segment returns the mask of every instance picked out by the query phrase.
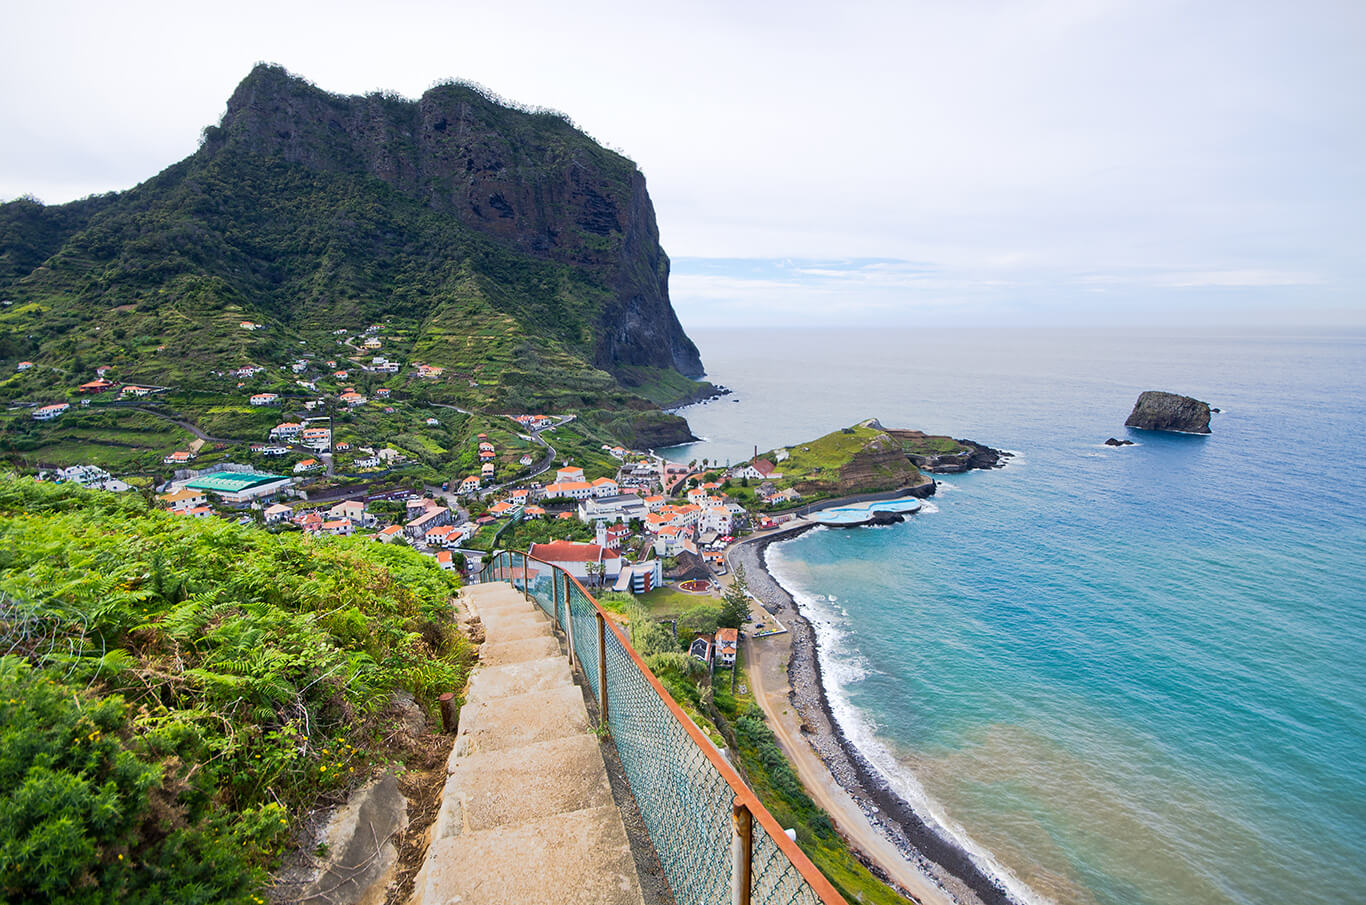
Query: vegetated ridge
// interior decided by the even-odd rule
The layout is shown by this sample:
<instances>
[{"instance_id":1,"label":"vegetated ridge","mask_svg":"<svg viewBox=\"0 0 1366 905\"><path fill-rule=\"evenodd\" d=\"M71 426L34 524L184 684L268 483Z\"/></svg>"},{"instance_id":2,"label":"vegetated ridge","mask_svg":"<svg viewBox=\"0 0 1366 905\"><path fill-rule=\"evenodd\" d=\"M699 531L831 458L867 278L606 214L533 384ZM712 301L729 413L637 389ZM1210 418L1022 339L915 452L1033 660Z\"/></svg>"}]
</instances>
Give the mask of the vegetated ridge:
<instances>
[{"instance_id":1,"label":"vegetated ridge","mask_svg":"<svg viewBox=\"0 0 1366 905\"><path fill-rule=\"evenodd\" d=\"M656 408L698 394L703 365L668 301L668 266L643 176L632 161L599 145L558 114L511 108L468 84L439 84L414 102L383 93L351 98L329 94L276 66L258 65L236 89L219 124L206 128L198 151L130 190L49 208L27 198L0 207L0 315L0 399L26 399L50 385L90 380L84 369L110 364L120 380L188 390L222 390L214 373L250 365L284 365L296 355L335 348L334 330L380 324L406 357L401 386L412 362L445 368L442 378L425 385L432 399L494 411L563 410L639 412L642 437L657 445L689 438L685 422ZM20 359L40 365L21 379L11 376Z\"/></svg>"},{"instance_id":2,"label":"vegetated ridge","mask_svg":"<svg viewBox=\"0 0 1366 905\"><path fill-rule=\"evenodd\" d=\"M911 430L885 428L874 418L815 439L763 454L754 463L772 472L768 478L750 478L745 486L729 490L747 504L760 502L750 498L761 481L780 491L789 488L799 494L799 503L805 504L838 497L903 490L920 497L934 494L934 481L926 473L952 473L975 469L1001 467L1010 454L975 442ZM790 508L792 500L766 504L768 508Z\"/></svg>"}]
</instances>

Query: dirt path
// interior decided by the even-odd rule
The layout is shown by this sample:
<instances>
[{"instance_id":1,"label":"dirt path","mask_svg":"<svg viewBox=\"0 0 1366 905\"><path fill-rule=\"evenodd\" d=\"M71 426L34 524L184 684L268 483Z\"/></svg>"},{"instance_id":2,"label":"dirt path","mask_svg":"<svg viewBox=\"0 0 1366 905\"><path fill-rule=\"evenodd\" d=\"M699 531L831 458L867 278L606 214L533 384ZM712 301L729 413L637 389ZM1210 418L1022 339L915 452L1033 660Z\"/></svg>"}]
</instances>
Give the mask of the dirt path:
<instances>
[{"instance_id":1,"label":"dirt path","mask_svg":"<svg viewBox=\"0 0 1366 905\"><path fill-rule=\"evenodd\" d=\"M790 632L779 635L745 641L749 677L756 698L768 718L770 726L808 793L830 816L842 834L900 887L924 905L953 905L953 900L931 880L909 863L883 834L869 823L860 805L836 781L802 734L801 722L790 702L787 669L791 645Z\"/></svg>"}]
</instances>

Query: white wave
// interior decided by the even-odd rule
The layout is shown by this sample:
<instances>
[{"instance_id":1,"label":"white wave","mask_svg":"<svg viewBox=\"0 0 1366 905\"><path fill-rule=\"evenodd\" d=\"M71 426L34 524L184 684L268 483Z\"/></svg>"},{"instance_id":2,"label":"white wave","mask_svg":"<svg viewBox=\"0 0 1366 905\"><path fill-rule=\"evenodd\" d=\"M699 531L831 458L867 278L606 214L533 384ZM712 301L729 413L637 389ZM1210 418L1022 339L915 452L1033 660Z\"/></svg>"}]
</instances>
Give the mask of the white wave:
<instances>
[{"instance_id":1,"label":"white wave","mask_svg":"<svg viewBox=\"0 0 1366 905\"><path fill-rule=\"evenodd\" d=\"M836 598L811 591L795 579L778 543L769 547L768 566L773 578L791 594L799 609L812 623L816 634L822 681L831 711L848 740L880 773L894 793L909 805L928 825L963 849L984 873L1001 883L1012 898L1024 905L1057 905L1053 901L1037 893L994 857L990 851L974 841L966 830L951 818L939 803L929 796L912 770L898 761L878 736L879 724L873 717L853 704L848 690L877 670L854 646L850 635L846 611L844 621L836 618L827 604Z\"/></svg>"},{"instance_id":2,"label":"white wave","mask_svg":"<svg viewBox=\"0 0 1366 905\"><path fill-rule=\"evenodd\" d=\"M940 512L940 508L935 504L928 501L924 501L922 507L917 511L921 514L936 514Z\"/></svg>"}]
</instances>

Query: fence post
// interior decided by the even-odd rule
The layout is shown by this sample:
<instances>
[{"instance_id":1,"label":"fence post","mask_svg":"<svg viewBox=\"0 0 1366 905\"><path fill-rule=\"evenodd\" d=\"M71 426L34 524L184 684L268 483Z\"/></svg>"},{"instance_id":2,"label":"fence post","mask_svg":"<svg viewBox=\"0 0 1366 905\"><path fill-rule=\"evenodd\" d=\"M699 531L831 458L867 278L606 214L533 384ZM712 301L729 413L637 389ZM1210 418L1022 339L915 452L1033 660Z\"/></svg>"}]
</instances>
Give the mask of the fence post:
<instances>
[{"instance_id":1,"label":"fence post","mask_svg":"<svg viewBox=\"0 0 1366 905\"><path fill-rule=\"evenodd\" d=\"M753 818L749 808L736 797L733 804L732 825L732 880L731 899L732 905L750 905L751 899L752 871L752 850Z\"/></svg>"},{"instance_id":2,"label":"fence post","mask_svg":"<svg viewBox=\"0 0 1366 905\"><path fill-rule=\"evenodd\" d=\"M554 568L552 567L550 573L552 581L552 592L554 608L553 617L557 627L563 629L560 614L560 605L561 599L559 582Z\"/></svg>"},{"instance_id":3,"label":"fence post","mask_svg":"<svg viewBox=\"0 0 1366 905\"><path fill-rule=\"evenodd\" d=\"M564 594L565 616L565 628L568 640L569 662L571 672L575 667L577 659L575 647L573 614L572 609L572 594L567 574L566 573ZM556 581L558 588L558 577Z\"/></svg>"},{"instance_id":4,"label":"fence post","mask_svg":"<svg viewBox=\"0 0 1366 905\"><path fill-rule=\"evenodd\" d=\"M606 632L605 619L601 611L596 611L598 634L598 649L599 695L600 716L602 723L606 724L608 717L608 703L605 642Z\"/></svg>"},{"instance_id":5,"label":"fence post","mask_svg":"<svg viewBox=\"0 0 1366 905\"><path fill-rule=\"evenodd\" d=\"M531 601L531 596L529 590L529 584L528 580L529 566L527 554L522 553L523 575L523 591L525 599Z\"/></svg>"}]
</instances>

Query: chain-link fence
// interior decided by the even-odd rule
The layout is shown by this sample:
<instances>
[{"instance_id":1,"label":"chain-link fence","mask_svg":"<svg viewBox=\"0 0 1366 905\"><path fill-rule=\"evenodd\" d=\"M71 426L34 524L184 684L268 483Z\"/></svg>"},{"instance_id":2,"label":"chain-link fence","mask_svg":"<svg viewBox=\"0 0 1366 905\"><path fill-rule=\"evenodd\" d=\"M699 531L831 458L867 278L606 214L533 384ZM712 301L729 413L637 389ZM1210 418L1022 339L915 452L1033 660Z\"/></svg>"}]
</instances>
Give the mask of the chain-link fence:
<instances>
[{"instance_id":1,"label":"chain-link fence","mask_svg":"<svg viewBox=\"0 0 1366 905\"><path fill-rule=\"evenodd\" d=\"M612 739L674 897L678 905L716 905L723 902L794 903L844 905L844 900L772 818L724 757L673 700L629 644L624 633L602 610L577 579L561 568L516 552L499 552L481 570L481 581L506 581L529 596L568 635L571 658L599 702L604 702L603 685L605 673L605 712ZM748 891L742 878L749 875Z\"/></svg>"}]
</instances>

